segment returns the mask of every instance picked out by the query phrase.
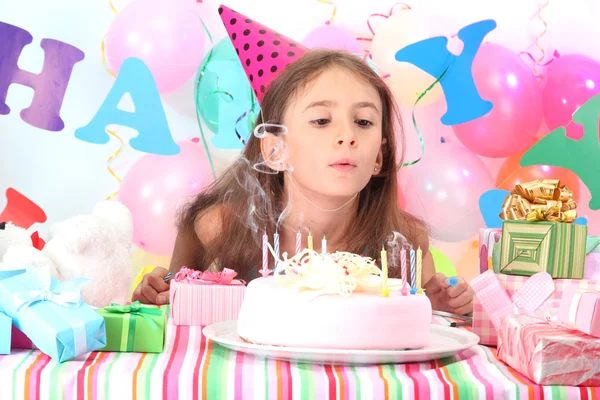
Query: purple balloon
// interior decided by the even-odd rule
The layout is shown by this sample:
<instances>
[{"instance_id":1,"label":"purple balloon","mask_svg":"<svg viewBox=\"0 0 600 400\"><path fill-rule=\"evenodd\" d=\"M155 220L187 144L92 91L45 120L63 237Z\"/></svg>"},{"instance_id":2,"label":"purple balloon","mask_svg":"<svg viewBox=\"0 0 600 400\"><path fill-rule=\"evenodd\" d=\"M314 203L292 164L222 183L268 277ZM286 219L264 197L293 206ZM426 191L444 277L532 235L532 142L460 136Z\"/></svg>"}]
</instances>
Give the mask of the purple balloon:
<instances>
[{"instance_id":1,"label":"purple balloon","mask_svg":"<svg viewBox=\"0 0 600 400\"><path fill-rule=\"evenodd\" d=\"M557 59L550 64L546 73L546 82L542 96L544 116L549 129L553 130L561 126L567 126L567 136L574 139L581 139L583 135L583 126L572 123L568 125L572 118L573 113L582 105L593 96L600 93L600 63L588 57L581 55L565 55Z\"/></svg>"},{"instance_id":2,"label":"purple balloon","mask_svg":"<svg viewBox=\"0 0 600 400\"><path fill-rule=\"evenodd\" d=\"M343 50L353 53L362 53L363 51L355 38L344 30L336 26L326 24L315 29L306 36L302 42L306 46L311 49L320 48Z\"/></svg>"}]
</instances>

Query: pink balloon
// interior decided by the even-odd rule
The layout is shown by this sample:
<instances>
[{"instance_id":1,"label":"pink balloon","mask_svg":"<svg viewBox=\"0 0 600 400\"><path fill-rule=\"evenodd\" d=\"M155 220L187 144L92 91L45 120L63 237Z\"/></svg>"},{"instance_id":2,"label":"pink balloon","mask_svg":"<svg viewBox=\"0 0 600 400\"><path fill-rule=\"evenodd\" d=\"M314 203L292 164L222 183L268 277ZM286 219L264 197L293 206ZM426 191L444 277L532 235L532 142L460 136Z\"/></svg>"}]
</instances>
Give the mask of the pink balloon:
<instances>
[{"instance_id":1,"label":"pink balloon","mask_svg":"<svg viewBox=\"0 0 600 400\"><path fill-rule=\"evenodd\" d=\"M336 26L327 24L314 29L306 36L302 42L306 46L311 49L318 48L345 50L352 53L362 53L363 51L355 38L344 30Z\"/></svg>"},{"instance_id":2,"label":"pink balloon","mask_svg":"<svg viewBox=\"0 0 600 400\"><path fill-rule=\"evenodd\" d=\"M583 126L576 124L567 125L571 120L574 112L589 99L600 92L600 63L583 55L565 55L557 59L550 64L546 73L546 83L542 94L543 112L548 128L552 130L561 126L567 126L567 136L574 139L581 139L583 135Z\"/></svg>"},{"instance_id":3,"label":"pink balloon","mask_svg":"<svg viewBox=\"0 0 600 400\"><path fill-rule=\"evenodd\" d=\"M106 38L106 55L110 67L113 72L117 73L123 61L130 57L136 57L144 61L151 71L157 86L159 93L164 94L172 91L180 87L194 76L202 60L205 43L205 33L199 16L184 2L169 2L158 0L135 0L129 4L117 14L108 31Z\"/></svg>"},{"instance_id":4,"label":"pink balloon","mask_svg":"<svg viewBox=\"0 0 600 400\"><path fill-rule=\"evenodd\" d=\"M151 154L144 155L130 168L122 181L118 196L118 200L124 204L131 210L133 217L133 241L135 245L147 252L158 255L170 255L173 250L176 234L176 217L179 206L201 190L212 181L211 169L205 151L201 146L190 141L177 143L181 149L179 154L172 156L162 156Z\"/></svg>"},{"instance_id":5,"label":"pink balloon","mask_svg":"<svg viewBox=\"0 0 600 400\"><path fill-rule=\"evenodd\" d=\"M421 161L414 165L405 168L400 179L406 206L406 211L423 219L432 229L431 233L434 239L450 242L458 242L474 237L481 227L485 226L478 205L479 198L485 191L494 188L494 180L483 162L475 155L467 149L457 144L449 143L428 146L425 150L425 155Z\"/></svg>"},{"instance_id":6,"label":"pink balloon","mask_svg":"<svg viewBox=\"0 0 600 400\"><path fill-rule=\"evenodd\" d=\"M529 148L534 142L542 120L541 90L530 68L516 54L500 45L491 43L485 43L480 48L473 62L472 71L475 84L482 98L494 102L492 111L480 118L453 127L457 138L461 141L463 145L478 155L495 158L504 158Z\"/></svg>"}]
</instances>

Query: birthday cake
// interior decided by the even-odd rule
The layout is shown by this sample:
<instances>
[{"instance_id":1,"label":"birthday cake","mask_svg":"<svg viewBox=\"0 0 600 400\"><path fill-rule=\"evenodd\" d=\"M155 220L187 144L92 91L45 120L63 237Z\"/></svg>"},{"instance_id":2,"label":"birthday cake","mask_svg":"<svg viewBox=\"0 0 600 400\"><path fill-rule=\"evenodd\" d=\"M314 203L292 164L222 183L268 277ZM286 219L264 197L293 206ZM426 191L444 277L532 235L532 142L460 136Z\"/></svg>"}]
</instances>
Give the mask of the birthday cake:
<instances>
[{"instance_id":1,"label":"birthday cake","mask_svg":"<svg viewBox=\"0 0 600 400\"><path fill-rule=\"evenodd\" d=\"M400 279L388 279L371 258L343 252L322 255L307 249L289 259L285 259L279 267L283 273L256 279L250 282L247 288L238 319L238 334L245 341L256 344L305 348L371 350L397 350L422 348L429 343L432 312L431 304L425 293L409 294Z\"/></svg>"}]
</instances>

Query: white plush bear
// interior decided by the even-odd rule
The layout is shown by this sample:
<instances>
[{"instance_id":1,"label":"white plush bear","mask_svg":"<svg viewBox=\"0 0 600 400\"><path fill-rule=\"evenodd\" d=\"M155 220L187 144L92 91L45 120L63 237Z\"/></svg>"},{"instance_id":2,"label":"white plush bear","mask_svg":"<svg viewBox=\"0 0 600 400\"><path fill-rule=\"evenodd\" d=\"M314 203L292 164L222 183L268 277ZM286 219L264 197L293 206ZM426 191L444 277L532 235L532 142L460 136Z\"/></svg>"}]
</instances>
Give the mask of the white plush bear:
<instances>
[{"instance_id":1,"label":"white plush bear","mask_svg":"<svg viewBox=\"0 0 600 400\"><path fill-rule=\"evenodd\" d=\"M60 281L81 277L89 278L93 280L82 287L83 300L91 306L104 307L114 303L123 303L127 301L132 278L132 265L130 254L133 226L131 213L122 203L112 200L98 203L91 214L72 217L53 226L50 231L50 238L41 252L30 246L11 246L4 258L4 264L49 265L54 276Z\"/></svg>"},{"instance_id":2,"label":"white plush bear","mask_svg":"<svg viewBox=\"0 0 600 400\"><path fill-rule=\"evenodd\" d=\"M32 246L31 234L25 229L18 227L14 225L10 222L6 223L2 222L0 228L0 261L4 255L10 247L17 245Z\"/></svg>"}]
</instances>

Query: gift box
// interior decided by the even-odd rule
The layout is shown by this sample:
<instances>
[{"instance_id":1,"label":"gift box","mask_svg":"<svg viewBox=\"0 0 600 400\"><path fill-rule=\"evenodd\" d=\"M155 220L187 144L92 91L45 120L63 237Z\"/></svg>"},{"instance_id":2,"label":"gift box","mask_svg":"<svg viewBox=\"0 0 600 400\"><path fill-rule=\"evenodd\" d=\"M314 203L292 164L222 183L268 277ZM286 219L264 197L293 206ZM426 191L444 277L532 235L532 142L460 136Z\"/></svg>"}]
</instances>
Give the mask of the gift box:
<instances>
[{"instance_id":1,"label":"gift box","mask_svg":"<svg viewBox=\"0 0 600 400\"><path fill-rule=\"evenodd\" d=\"M582 279L584 275L585 248L587 235L587 226L576 224L542 221L537 222L517 221L503 221L501 243L500 268L494 272L506 274L529 276L542 271L546 271L554 278L565 278Z\"/></svg>"},{"instance_id":2,"label":"gift box","mask_svg":"<svg viewBox=\"0 0 600 400\"><path fill-rule=\"evenodd\" d=\"M32 341L21 331L12 324L11 341L11 349L32 349L36 348Z\"/></svg>"},{"instance_id":3,"label":"gift box","mask_svg":"<svg viewBox=\"0 0 600 400\"><path fill-rule=\"evenodd\" d=\"M493 269L493 264L492 260L495 252L498 247L494 245L501 243L500 242L502 229L496 228L487 228L479 230L479 259L480 273L483 273L489 269Z\"/></svg>"},{"instance_id":4,"label":"gift box","mask_svg":"<svg viewBox=\"0 0 600 400\"><path fill-rule=\"evenodd\" d=\"M106 346L98 351L127 352L156 353L161 353L164 347L167 316L166 310L150 305L143 305L138 301L131 304L125 305L114 305L96 311L105 319L106 335Z\"/></svg>"},{"instance_id":5,"label":"gift box","mask_svg":"<svg viewBox=\"0 0 600 400\"><path fill-rule=\"evenodd\" d=\"M6 354L10 354L12 338L12 319L5 314L0 311L0 354L4 355Z\"/></svg>"},{"instance_id":6,"label":"gift box","mask_svg":"<svg viewBox=\"0 0 600 400\"><path fill-rule=\"evenodd\" d=\"M204 272L193 270L183 267L171 282L170 295L170 310L172 321L175 325L203 326L231 320L237 320L246 289L245 282L233 278L238 274L231 269L225 269L221 272Z\"/></svg>"},{"instance_id":7,"label":"gift box","mask_svg":"<svg viewBox=\"0 0 600 400\"><path fill-rule=\"evenodd\" d=\"M483 307L476 292L473 304L473 332L480 337L480 344L485 345L496 346L498 335L489 315ZM571 286L578 289L600 291L600 280L590 280L554 279L554 292L550 295L549 300L556 300L561 299L566 288ZM495 274L501 285L511 299L523 286L530 277L513 275ZM470 284L477 293L477 277Z\"/></svg>"},{"instance_id":8,"label":"gift box","mask_svg":"<svg viewBox=\"0 0 600 400\"><path fill-rule=\"evenodd\" d=\"M547 271L553 278L583 278L583 272L587 231L586 226L573 223L577 217L576 208L572 193L568 188L561 186L559 180L545 179L516 185L511 193L504 200L500 217L503 221L502 230L500 263L494 272L515 275L530 276L542 271Z\"/></svg>"},{"instance_id":9,"label":"gift box","mask_svg":"<svg viewBox=\"0 0 600 400\"><path fill-rule=\"evenodd\" d=\"M558 321L575 329L591 336L600 337L600 292L586 289L580 289L574 286L569 286L565 289L561 299L560 306L558 313Z\"/></svg>"},{"instance_id":10,"label":"gift box","mask_svg":"<svg viewBox=\"0 0 600 400\"><path fill-rule=\"evenodd\" d=\"M512 367L539 385L581 386L600 386L600 340L578 331L554 326L543 320L527 315L511 315L504 319L499 332L498 357Z\"/></svg>"},{"instance_id":11,"label":"gift box","mask_svg":"<svg viewBox=\"0 0 600 400\"><path fill-rule=\"evenodd\" d=\"M12 318L15 326L29 337L34 344L43 352L59 362L65 361L106 346L104 319L95 311L81 300L81 287L90 280L79 278L59 283L50 273L49 268L45 267L27 267L26 272L9 278L0 280L0 306L6 314Z\"/></svg>"}]
</instances>

